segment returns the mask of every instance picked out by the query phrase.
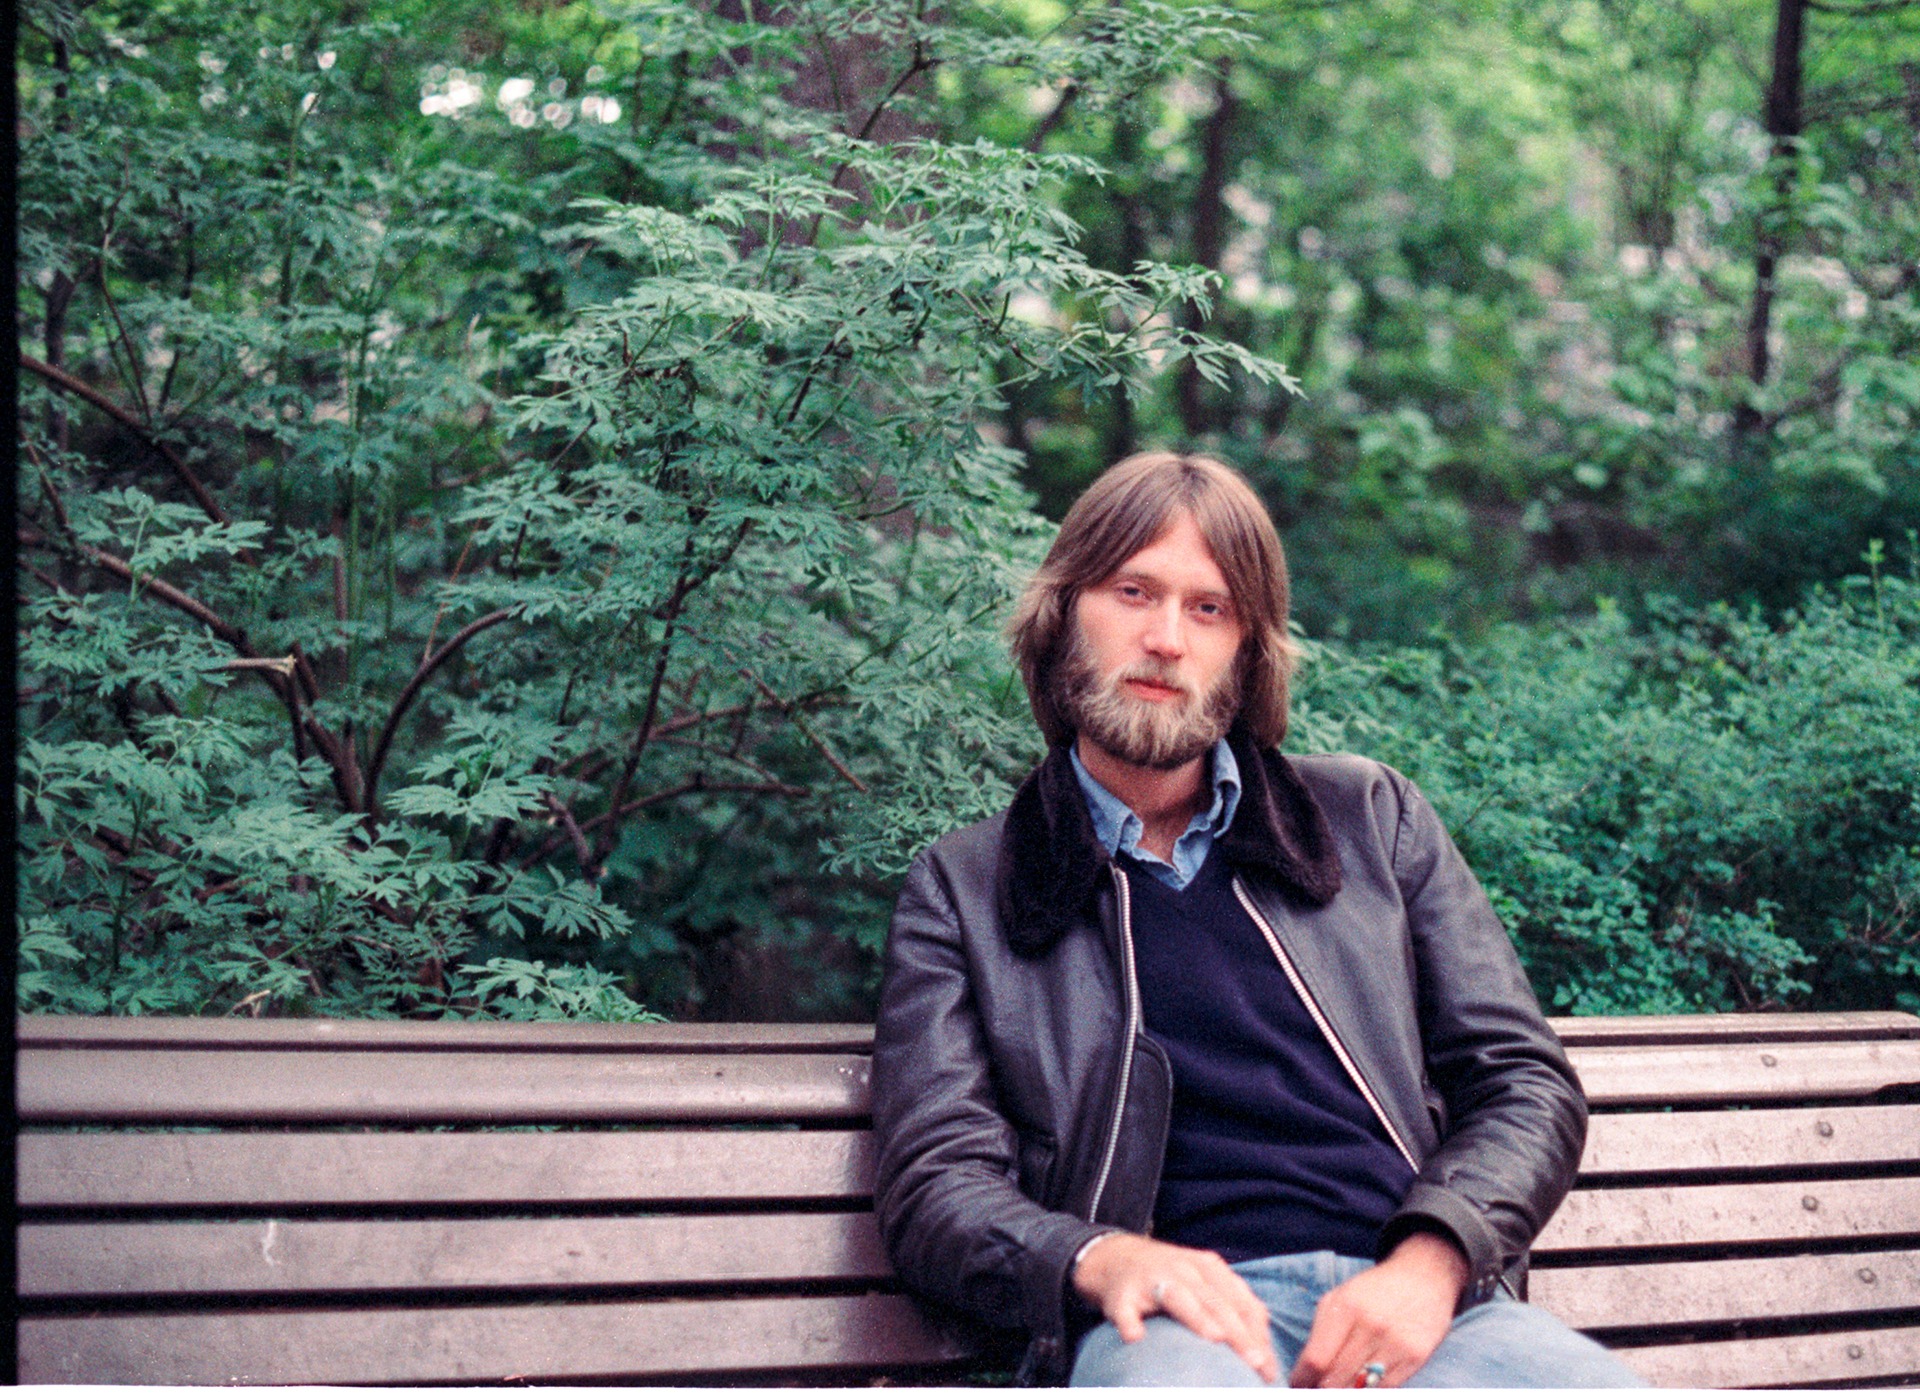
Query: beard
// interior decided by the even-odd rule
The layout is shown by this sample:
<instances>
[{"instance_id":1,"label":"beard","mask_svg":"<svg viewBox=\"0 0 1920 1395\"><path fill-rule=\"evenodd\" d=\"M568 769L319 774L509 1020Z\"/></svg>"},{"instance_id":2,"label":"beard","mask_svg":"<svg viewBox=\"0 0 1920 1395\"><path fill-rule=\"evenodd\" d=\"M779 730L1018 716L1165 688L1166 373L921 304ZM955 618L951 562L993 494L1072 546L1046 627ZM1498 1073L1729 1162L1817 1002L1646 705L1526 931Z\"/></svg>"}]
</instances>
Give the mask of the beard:
<instances>
[{"instance_id":1,"label":"beard","mask_svg":"<svg viewBox=\"0 0 1920 1395\"><path fill-rule=\"evenodd\" d=\"M1076 622L1071 625L1056 677L1058 705L1076 732L1110 755L1130 765L1163 771L1175 769L1211 750L1229 728L1240 706L1244 661L1238 656L1203 695L1178 678L1176 664L1147 656L1103 678ZM1133 696L1123 685L1130 680L1143 680L1175 689L1182 695L1178 700L1150 701Z\"/></svg>"}]
</instances>

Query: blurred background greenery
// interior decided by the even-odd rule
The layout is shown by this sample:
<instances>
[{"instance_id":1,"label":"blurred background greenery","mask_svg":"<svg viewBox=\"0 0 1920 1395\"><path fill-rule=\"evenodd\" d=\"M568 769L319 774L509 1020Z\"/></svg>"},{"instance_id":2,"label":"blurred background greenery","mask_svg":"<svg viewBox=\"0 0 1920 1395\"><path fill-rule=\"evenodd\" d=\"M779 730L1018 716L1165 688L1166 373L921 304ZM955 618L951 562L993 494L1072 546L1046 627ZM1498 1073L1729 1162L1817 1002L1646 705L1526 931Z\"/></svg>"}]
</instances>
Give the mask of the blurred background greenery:
<instances>
[{"instance_id":1,"label":"blurred background greenery","mask_svg":"<svg viewBox=\"0 0 1920 1395\"><path fill-rule=\"evenodd\" d=\"M1920 3L1903 0L1259 0L1255 3L653 0L27 3L20 24L20 1000L23 1010L796 1019L864 1016L898 872L931 836L998 807L1039 750L996 626L1075 493L1116 455L1158 445L1213 451L1250 475L1283 528L1308 655L1294 745L1386 758L1427 788L1502 910L1550 1010L1920 1007Z\"/></svg>"}]
</instances>

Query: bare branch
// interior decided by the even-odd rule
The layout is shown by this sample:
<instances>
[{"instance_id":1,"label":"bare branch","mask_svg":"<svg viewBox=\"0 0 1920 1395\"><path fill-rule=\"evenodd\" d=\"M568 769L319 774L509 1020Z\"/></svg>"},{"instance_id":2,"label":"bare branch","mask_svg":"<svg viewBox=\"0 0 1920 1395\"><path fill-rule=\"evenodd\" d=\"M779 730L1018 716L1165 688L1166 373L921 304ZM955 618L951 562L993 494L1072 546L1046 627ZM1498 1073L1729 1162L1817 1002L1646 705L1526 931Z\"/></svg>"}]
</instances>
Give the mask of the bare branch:
<instances>
[{"instance_id":1,"label":"bare branch","mask_svg":"<svg viewBox=\"0 0 1920 1395\"><path fill-rule=\"evenodd\" d=\"M436 610L423 648L422 663L432 653L439 623L445 615L447 605L444 601ZM457 559L448 580L449 584L458 580L471 552L475 534L470 534Z\"/></svg>"},{"instance_id":2,"label":"bare branch","mask_svg":"<svg viewBox=\"0 0 1920 1395\"><path fill-rule=\"evenodd\" d=\"M1030 153L1038 153L1048 138L1067 116L1081 90L1078 83L1069 82L1062 89L1059 99L1038 124L1025 143L1024 148Z\"/></svg>"},{"instance_id":3,"label":"bare branch","mask_svg":"<svg viewBox=\"0 0 1920 1395\"><path fill-rule=\"evenodd\" d=\"M914 78L936 66L940 60L928 56L922 40L915 39L912 61L872 110L854 139L863 141L867 138L882 115L895 99ZM842 165L841 173L849 166Z\"/></svg>"},{"instance_id":4,"label":"bare branch","mask_svg":"<svg viewBox=\"0 0 1920 1395\"><path fill-rule=\"evenodd\" d=\"M787 797L804 797L813 793L809 788L778 782L724 782L707 780L703 775L697 775L679 784L639 797L594 816L578 827L583 834L624 818L637 811L692 793L744 793L777 795ZM566 834L552 836L523 860L529 864L541 862L555 853L567 839Z\"/></svg>"},{"instance_id":5,"label":"bare branch","mask_svg":"<svg viewBox=\"0 0 1920 1395\"><path fill-rule=\"evenodd\" d=\"M739 672L760 691L772 705L790 717L801 732L819 751L837 773L862 794L870 793L869 787L842 762L823 739L812 728L799 713L797 706L783 701L751 670L743 668Z\"/></svg>"},{"instance_id":6,"label":"bare branch","mask_svg":"<svg viewBox=\"0 0 1920 1395\"><path fill-rule=\"evenodd\" d=\"M1866 17L1913 8L1920 0L1859 0L1855 3L1840 3L1835 0L1805 0L1807 7L1824 13L1853 18Z\"/></svg>"},{"instance_id":7,"label":"bare branch","mask_svg":"<svg viewBox=\"0 0 1920 1395\"><path fill-rule=\"evenodd\" d=\"M519 614L525 607L517 605L494 611L471 622L450 638L446 644L423 660L398 697L378 740L369 764L365 786L365 813L377 814L377 787L386 759L399 724L426 682L433 673L475 636Z\"/></svg>"},{"instance_id":8,"label":"bare branch","mask_svg":"<svg viewBox=\"0 0 1920 1395\"><path fill-rule=\"evenodd\" d=\"M550 791L545 796L545 803L565 829L572 843L582 873L590 878L595 878L595 867L591 850L583 833L570 808Z\"/></svg>"},{"instance_id":9,"label":"bare branch","mask_svg":"<svg viewBox=\"0 0 1920 1395\"><path fill-rule=\"evenodd\" d=\"M20 364L60 389L82 399L134 432L163 458L193 496L203 511L216 523L229 524L231 520L202 482L172 448L134 414L105 396L88 384L61 369L22 353L18 356Z\"/></svg>"}]
</instances>

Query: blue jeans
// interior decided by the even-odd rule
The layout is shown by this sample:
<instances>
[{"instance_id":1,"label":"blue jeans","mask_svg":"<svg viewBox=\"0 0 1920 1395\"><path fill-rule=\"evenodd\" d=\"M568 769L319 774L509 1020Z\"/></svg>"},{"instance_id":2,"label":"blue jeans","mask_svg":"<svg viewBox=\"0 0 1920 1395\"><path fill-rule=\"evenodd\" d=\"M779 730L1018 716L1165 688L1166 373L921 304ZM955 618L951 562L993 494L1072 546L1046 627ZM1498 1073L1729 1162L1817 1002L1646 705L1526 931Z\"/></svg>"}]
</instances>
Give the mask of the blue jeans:
<instances>
[{"instance_id":1,"label":"blue jeans","mask_svg":"<svg viewBox=\"0 0 1920 1395\"><path fill-rule=\"evenodd\" d=\"M1457 1388L1617 1388L1646 1384L1612 1354L1543 1311L1501 1296L1461 1313L1425 1365L1406 1382L1410 1386ZM1262 1379L1225 1344L1206 1341L1172 1318L1156 1316L1146 1320L1146 1335L1134 1344L1123 1343L1112 1323L1101 1323L1082 1341L1069 1383L1076 1386L1259 1386ZM1318 1301L1328 1291L1371 1266L1369 1262L1322 1251L1247 1261L1233 1266L1266 1305L1282 1383L1308 1338Z\"/></svg>"}]
</instances>

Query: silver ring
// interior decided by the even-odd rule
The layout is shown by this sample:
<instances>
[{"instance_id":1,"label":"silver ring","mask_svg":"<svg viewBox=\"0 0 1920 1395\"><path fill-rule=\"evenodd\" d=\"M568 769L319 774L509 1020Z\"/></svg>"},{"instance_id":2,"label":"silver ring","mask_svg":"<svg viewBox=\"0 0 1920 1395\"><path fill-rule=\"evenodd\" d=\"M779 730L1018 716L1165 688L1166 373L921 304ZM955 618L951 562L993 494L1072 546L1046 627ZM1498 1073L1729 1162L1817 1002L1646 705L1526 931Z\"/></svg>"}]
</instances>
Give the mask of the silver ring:
<instances>
[{"instance_id":1,"label":"silver ring","mask_svg":"<svg viewBox=\"0 0 1920 1395\"><path fill-rule=\"evenodd\" d=\"M1168 1286L1167 1280L1156 1280L1150 1291L1151 1300L1157 1305L1163 1304Z\"/></svg>"},{"instance_id":2,"label":"silver ring","mask_svg":"<svg viewBox=\"0 0 1920 1395\"><path fill-rule=\"evenodd\" d=\"M1362 1370L1364 1374L1364 1388L1374 1388L1379 1386L1385 1375L1386 1369L1385 1364L1378 1361L1371 1361L1363 1365Z\"/></svg>"}]
</instances>

